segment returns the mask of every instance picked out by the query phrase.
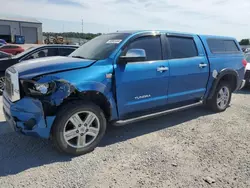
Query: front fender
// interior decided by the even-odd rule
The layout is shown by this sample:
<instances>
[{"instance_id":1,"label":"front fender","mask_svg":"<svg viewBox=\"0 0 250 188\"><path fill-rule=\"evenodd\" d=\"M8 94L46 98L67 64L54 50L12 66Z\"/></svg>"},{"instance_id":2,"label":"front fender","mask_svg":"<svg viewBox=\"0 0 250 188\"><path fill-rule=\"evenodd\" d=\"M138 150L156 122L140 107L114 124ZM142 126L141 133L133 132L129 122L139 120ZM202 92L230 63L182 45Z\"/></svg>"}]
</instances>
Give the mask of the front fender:
<instances>
[{"instance_id":1,"label":"front fender","mask_svg":"<svg viewBox=\"0 0 250 188\"><path fill-rule=\"evenodd\" d=\"M102 66L92 66L88 68L59 73L51 75L47 75L41 78L40 78L38 82L48 82L52 81L57 82L60 88L49 97L47 99L49 103L55 106L58 106L62 104L64 100L76 93L82 93L90 91L94 91L99 92L105 97L110 104L112 108L111 113L111 119L117 119L118 115L115 100L113 95L112 80L111 78L107 78L105 74L112 73L113 69L113 65L104 65Z\"/></svg>"},{"instance_id":2,"label":"front fender","mask_svg":"<svg viewBox=\"0 0 250 188\"><path fill-rule=\"evenodd\" d=\"M86 81L84 82L83 82L79 85L75 86L77 91L80 93L88 92L89 91L93 91L100 92L107 100L110 103L111 107L111 120L117 119L118 117L117 109L115 100L113 96L112 88L111 83L105 83L108 85L106 85L103 83L91 81L88 82Z\"/></svg>"}]
</instances>

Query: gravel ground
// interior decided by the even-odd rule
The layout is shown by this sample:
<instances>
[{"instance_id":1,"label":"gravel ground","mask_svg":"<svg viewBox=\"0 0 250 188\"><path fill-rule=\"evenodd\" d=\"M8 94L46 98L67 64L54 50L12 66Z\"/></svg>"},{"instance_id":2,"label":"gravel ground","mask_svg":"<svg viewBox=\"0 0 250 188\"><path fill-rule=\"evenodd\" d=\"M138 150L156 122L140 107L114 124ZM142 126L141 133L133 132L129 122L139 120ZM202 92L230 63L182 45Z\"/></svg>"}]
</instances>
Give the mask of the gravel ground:
<instances>
[{"instance_id":1,"label":"gravel ground","mask_svg":"<svg viewBox=\"0 0 250 188\"><path fill-rule=\"evenodd\" d=\"M122 187L126 188L133 187L188 187L192 188L201 187L209 187L220 188L224 187L241 188L250 187L250 141L249 137L250 133L249 121L250 109L250 90L243 90L233 95L231 107L225 112L218 114L213 114L201 107L173 114L163 117L121 127L109 128L103 142L93 152L83 156L73 158L57 153L49 142L45 140L23 136L12 132L5 123L0 111L0 159L0 187L6 188L11 187L77 187L96 188Z\"/></svg>"}]
</instances>

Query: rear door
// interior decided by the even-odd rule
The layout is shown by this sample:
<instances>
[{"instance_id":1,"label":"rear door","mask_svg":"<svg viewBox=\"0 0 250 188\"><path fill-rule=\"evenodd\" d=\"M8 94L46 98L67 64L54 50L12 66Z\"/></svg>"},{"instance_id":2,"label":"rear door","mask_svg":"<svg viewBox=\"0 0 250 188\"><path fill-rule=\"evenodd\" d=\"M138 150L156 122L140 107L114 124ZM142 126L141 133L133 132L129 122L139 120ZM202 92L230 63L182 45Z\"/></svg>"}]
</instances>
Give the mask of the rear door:
<instances>
[{"instance_id":1,"label":"rear door","mask_svg":"<svg viewBox=\"0 0 250 188\"><path fill-rule=\"evenodd\" d=\"M130 42L124 50L121 55L125 54L130 49L144 49L146 53L147 60L142 62L133 62L125 64L120 64L118 61L115 69L116 85L116 89L118 108L120 119L127 115L131 114L135 115L134 112L140 112L166 105L167 103L168 75L169 77L168 66L168 61L163 59L162 48L161 43L161 39L160 35L155 36L150 34L149 36L145 36L139 37Z\"/></svg>"},{"instance_id":2,"label":"rear door","mask_svg":"<svg viewBox=\"0 0 250 188\"><path fill-rule=\"evenodd\" d=\"M169 62L169 76L168 103L179 103L191 100L200 100L204 95L206 91L206 86L208 81L209 73L209 64L204 49L200 40L197 35L182 35L168 34L166 37L169 51L170 49Z\"/></svg>"}]
</instances>

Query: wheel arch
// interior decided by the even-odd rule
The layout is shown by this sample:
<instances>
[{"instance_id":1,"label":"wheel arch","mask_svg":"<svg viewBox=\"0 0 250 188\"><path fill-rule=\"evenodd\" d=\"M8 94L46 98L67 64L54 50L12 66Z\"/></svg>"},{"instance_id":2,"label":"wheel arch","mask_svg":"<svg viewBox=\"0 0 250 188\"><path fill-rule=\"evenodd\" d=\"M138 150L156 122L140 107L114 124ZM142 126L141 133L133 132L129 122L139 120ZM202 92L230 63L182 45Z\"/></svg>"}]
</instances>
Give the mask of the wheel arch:
<instances>
[{"instance_id":1,"label":"wheel arch","mask_svg":"<svg viewBox=\"0 0 250 188\"><path fill-rule=\"evenodd\" d=\"M236 71L232 69L223 69L217 76L214 80L211 88L209 94L208 99L211 99L215 92L217 87L218 86L220 82L225 81L225 82L229 82L231 86L232 92L236 90L238 85L238 80L239 76L237 72L238 71Z\"/></svg>"},{"instance_id":2,"label":"wheel arch","mask_svg":"<svg viewBox=\"0 0 250 188\"><path fill-rule=\"evenodd\" d=\"M73 101L82 101L91 102L100 107L102 110L107 120L107 121L111 121L116 115L114 109L117 109L113 106L115 105L112 100L112 99L107 96L103 93L99 91L95 90L88 90L80 92L78 91L64 100L62 104L61 104L59 108L60 108L65 105L72 102Z\"/></svg>"}]
</instances>

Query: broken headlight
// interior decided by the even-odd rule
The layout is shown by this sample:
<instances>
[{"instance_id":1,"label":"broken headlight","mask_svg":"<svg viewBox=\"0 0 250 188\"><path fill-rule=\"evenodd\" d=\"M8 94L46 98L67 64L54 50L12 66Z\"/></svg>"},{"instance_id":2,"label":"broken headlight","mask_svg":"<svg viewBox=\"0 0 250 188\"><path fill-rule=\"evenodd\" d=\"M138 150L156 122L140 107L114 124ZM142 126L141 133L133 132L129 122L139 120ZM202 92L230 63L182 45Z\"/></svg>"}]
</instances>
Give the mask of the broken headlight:
<instances>
[{"instance_id":1,"label":"broken headlight","mask_svg":"<svg viewBox=\"0 0 250 188\"><path fill-rule=\"evenodd\" d=\"M21 81L22 83L23 89L25 94L28 95L34 96L35 95L46 95L50 94L55 91L56 85L56 83L54 82L44 83L40 83L33 81Z\"/></svg>"},{"instance_id":2,"label":"broken headlight","mask_svg":"<svg viewBox=\"0 0 250 188\"><path fill-rule=\"evenodd\" d=\"M34 85L36 90L37 91L41 93L42 94L47 94L49 90L50 86L48 83L40 83L42 84L38 83L34 83L36 84Z\"/></svg>"}]
</instances>

